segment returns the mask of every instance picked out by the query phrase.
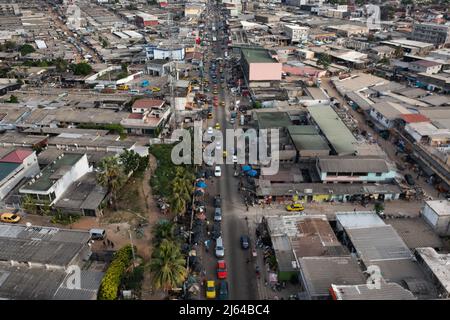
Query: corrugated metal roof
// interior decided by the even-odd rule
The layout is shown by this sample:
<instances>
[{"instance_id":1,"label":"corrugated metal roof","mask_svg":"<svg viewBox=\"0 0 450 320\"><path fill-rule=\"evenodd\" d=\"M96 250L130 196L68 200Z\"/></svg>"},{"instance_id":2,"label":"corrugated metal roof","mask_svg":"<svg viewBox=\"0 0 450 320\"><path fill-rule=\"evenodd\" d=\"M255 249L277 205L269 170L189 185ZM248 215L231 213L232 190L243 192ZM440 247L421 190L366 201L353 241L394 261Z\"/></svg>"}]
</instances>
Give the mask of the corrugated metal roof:
<instances>
[{"instance_id":1,"label":"corrugated metal roof","mask_svg":"<svg viewBox=\"0 0 450 320\"><path fill-rule=\"evenodd\" d=\"M403 259L412 259L412 254L404 242L397 233L393 227L389 225L379 226L364 228L345 229L348 235L359 256L367 266L377 261Z\"/></svg>"},{"instance_id":2,"label":"corrugated metal roof","mask_svg":"<svg viewBox=\"0 0 450 320\"><path fill-rule=\"evenodd\" d=\"M299 262L304 281L308 292L311 297L318 296L328 296L332 284L351 285L361 284L366 282L366 279L361 270L356 260L349 256L347 257L309 257L299 259Z\"/></svg>"},{"instance_id":3,"label":"corrugated metal roof","mask_svg":"<svg viewBox=\"0 0 450 320\"><path fill-rule=\"evenodd\" d=\"M373 212L369 211L365 212L360 211L356 212L336 212L336 219L342 227L348 229L366 227L378 226L382 226L386 225L382 219L378 215Z\"/></svg>"},{"instance_id":4,"label":"corrugated metal roof","mask_svg":"<svg viewBox=\"0 0 450 320\"><path fill-rule=\"evenodd\" d=\"M374 289L369 289L367 284L355 285L339 285L333 284L332 287L337 300L416 300L413 294L399 285L395 283L391 283L381 282L380 288Z\"/></svg>"},{"instance_id":5,"label":"corrugated metal roof","mask_svg":"<svg viewBox=\"0 0 450 320\"><path fill-rule=\"evenodd\" d=\"M378 158L354 158L332 157L329 158L325 157L320 157L318 161L319 161L319 166L322 172L350 172L373 173L385 173L390 171L385 160Z\"/></svg>"}]
</instances>

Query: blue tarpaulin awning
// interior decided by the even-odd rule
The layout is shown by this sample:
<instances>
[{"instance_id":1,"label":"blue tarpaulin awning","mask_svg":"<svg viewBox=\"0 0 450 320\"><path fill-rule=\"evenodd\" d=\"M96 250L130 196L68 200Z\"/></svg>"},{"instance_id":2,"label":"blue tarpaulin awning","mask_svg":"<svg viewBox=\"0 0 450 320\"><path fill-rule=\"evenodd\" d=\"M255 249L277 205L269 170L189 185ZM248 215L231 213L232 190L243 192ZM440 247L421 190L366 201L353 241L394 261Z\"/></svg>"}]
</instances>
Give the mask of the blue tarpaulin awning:
<instances>
[{"instance_id":1,"label":"blue tarpaulin awning","mask_svg":"<svg viewBox=\"0 0 450 320\"><path fill-rule=\"evenodd\" d=\"M251 170L247 172L248 175L252 177L258 176L256 175L258 174L256 170Z\"/></svg>"},{"instance_id":2,"label":"blue tarpaulin awning","mask_svg":"<svg viewBox=\"0 0 450 320\"><path fill-rule=\"evenodd\" d=\"M242 168L242 169L244 172L252 170L252 167L248 165L244 165Z\"/></svg>"},{"instance_id":3,"label":"blue tarpaulin awning","mask_svg":"<svg viewBox=\"0 0 450 320\"><path fill-rule=\"evenodd\" d=\"M207 186L207 184L203 181L199 181L196 185L197 187L202 188L206 188Z\"/></svg>"}]
</instances>

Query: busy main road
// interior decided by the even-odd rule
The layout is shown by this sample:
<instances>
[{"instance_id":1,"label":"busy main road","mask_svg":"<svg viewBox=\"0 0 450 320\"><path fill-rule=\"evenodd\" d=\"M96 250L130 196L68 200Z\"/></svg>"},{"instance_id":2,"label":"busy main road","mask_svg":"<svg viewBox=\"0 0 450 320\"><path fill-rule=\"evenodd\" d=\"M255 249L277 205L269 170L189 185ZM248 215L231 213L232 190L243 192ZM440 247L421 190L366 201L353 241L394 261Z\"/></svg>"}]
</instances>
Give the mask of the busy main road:
<instances>
[{"instance_id":1,"label":"busy main road","mask_svg":"<svg viewBox=\"0 0 450 320\"><path fill-rule=\"evenodd\" d=\"M257 292L255 267L252 260L251 247L247 249L241 249L240 238L243 234L251 237L250 245L254 244L254 238L250 231L246 217L247 212L239 188L239 178L234 176L234 164L222 164L221 169L221 177L213 177L213 184L210 188L210 196L209 205L213 203L213 196L220 195L222 200L222 235L225 252L225 259L227 266L227 280L229 284L229 299L244 300L253 300L259 298ZM213 119L209 119L207 126L212 127L218 124L225 138L225 130L238 125L230 123L230 114L229 107L234 101L227 87L227 82L231 75L231 63L225 63L222 72L217 72L217 79L224 75L224 81L217 84L217 94L213 90L212 95L217 95L219 102L225 102L213 108ZM213 30L212 25L216 31L211 31L210 40L215 37L217 41L211 41L207 52L212 54L212 58L207 61L207 66L211 66L211 60L218 58L224 59L225 51L222 46L226 42L227 36L220 22L224 23L223 16L215 5L209 12L207 19L207 25ZM204 259L207 279L216 279L216 270L217 260L214 256L214 243ZM213 220L214 208L208 207L208 219ZM214 80L208 71L209 82L214 89ZM222 146L227 145L224 140Z\"/></svg>"}]
</instances>

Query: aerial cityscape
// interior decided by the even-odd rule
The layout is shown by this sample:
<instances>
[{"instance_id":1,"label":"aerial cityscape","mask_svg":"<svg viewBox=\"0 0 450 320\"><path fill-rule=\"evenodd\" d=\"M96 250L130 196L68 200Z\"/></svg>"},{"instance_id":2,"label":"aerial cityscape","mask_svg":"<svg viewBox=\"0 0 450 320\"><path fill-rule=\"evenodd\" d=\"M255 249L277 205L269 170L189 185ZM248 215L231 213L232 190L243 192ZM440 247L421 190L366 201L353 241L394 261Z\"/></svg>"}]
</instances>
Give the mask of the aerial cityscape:
<instances>
[{"instance_id":1,"label":"aerial cityscape","mask_svg":"<svg viewBox=\"0 0 450 320\"><path fill-rule=\"evenodd\" d=\"M201 300L348 300L439 300L450 299L450 0L0 0L0 300ZM269 305L249 304L244 309L229 309L234 314L270 314ZM202 314L187 307L178 313Z\"/></svg>"}]
</instances>

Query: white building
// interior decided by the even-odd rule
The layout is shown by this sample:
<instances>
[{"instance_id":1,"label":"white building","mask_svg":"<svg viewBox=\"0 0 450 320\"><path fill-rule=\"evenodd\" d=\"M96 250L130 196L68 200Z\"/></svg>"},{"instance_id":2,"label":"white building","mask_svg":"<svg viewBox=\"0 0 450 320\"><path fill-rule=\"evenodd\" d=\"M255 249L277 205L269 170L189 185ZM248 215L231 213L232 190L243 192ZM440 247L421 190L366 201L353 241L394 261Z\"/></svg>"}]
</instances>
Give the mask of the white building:
<instances>
[{"instance_id":1,"label":"white building","mask_svg":"<svg viewBox=\"0 0 450 320\"><path fill-rule=\"evenodd\" d=\"M431 200L425 202L424 206L421 211L421 214L427 223L431 225L438 235L443 236L450 236L450 200Z\"/></svg>"},{"instance_id":2,"label":"white building","mask_svg":"<svg viewBox=\"0 0 450 320\"><path fill-rule=\"evenodd\" d=\"M0 159L0 200L1 200L12 191L22 179L32 177L39 173L39 167L35 151L27 150L28 149L16 149L16 150L9 152Z\"/></svg>"},{"instance_id":3,"label":"white building","mask_svg":"<svg viewBox=\"0 0 450 320\"><path fill-rule=\"evenodd\" d=\"M72 183L80 178L87 173L93 171L93 168L89 164L86 154L65 153L61 155L52 163L43 169L39 175L20 188L19 192L24 195L27 194L37 201L37 204L43 204L47 203L50 205L54 204L64 193Z\"/></svg>"},{"instance_id":4,"label":"white building","mask_svg":"<svg viewBox=\"0 0 450 320\"><path fill-rule=\"evenodd\" d=\"M302 42L308 39L309 28L307 27L298 26L296 25L286 24L285 26L284 24L284 30L285 34L289 37L291 42L293 43L298 42Z\"/></svg>"},{"instance_id":5,"label":"white building","mask_svg":"<svg viewBox=\"0 0 450 320\"><path fill-rule=\"evenodd\" d=\"M437 286L441 298L450 298L450 254L446 253L437 253L434 248L427 247L422 248L417 248L415 254L417 259L422 265Z\"/></svg>"},{"instance_id":6,"label":"white building","mask_svg":"<svg viewBox=\"0 0 450 320\"><path fill-rule=\"evenodd\" d=\"M185 50L182 46L174 45L147 45L146 48L146 55L148 59L155 60L175 60L180 61L184 60L185 56Z\"/></svg>"},{"instance_id":7,"label":"white building","mask_svg":"<svg viewBox=\"0 0 450 320\"><path fill-rule=\"evenodd\" d=\"M421 23L417 24L414 24L413 29L411 36L412 39L418 41L424 41L438 45L450 43L450 25L437 24L429 23Z\"/></svg>"},{"instance_id":8,"label":"white building","mask_svg":"<svg viewBox=\"0 0 450 320\"><path fill-rule=\"evenodd\" d=\"M419 60L417 61L411 62L409 65L409 69L417 73L419 73L434 74L439 73L442 68L442 64L437 62L430 61L424 60Z\"/></svg>"}]
</instances>

